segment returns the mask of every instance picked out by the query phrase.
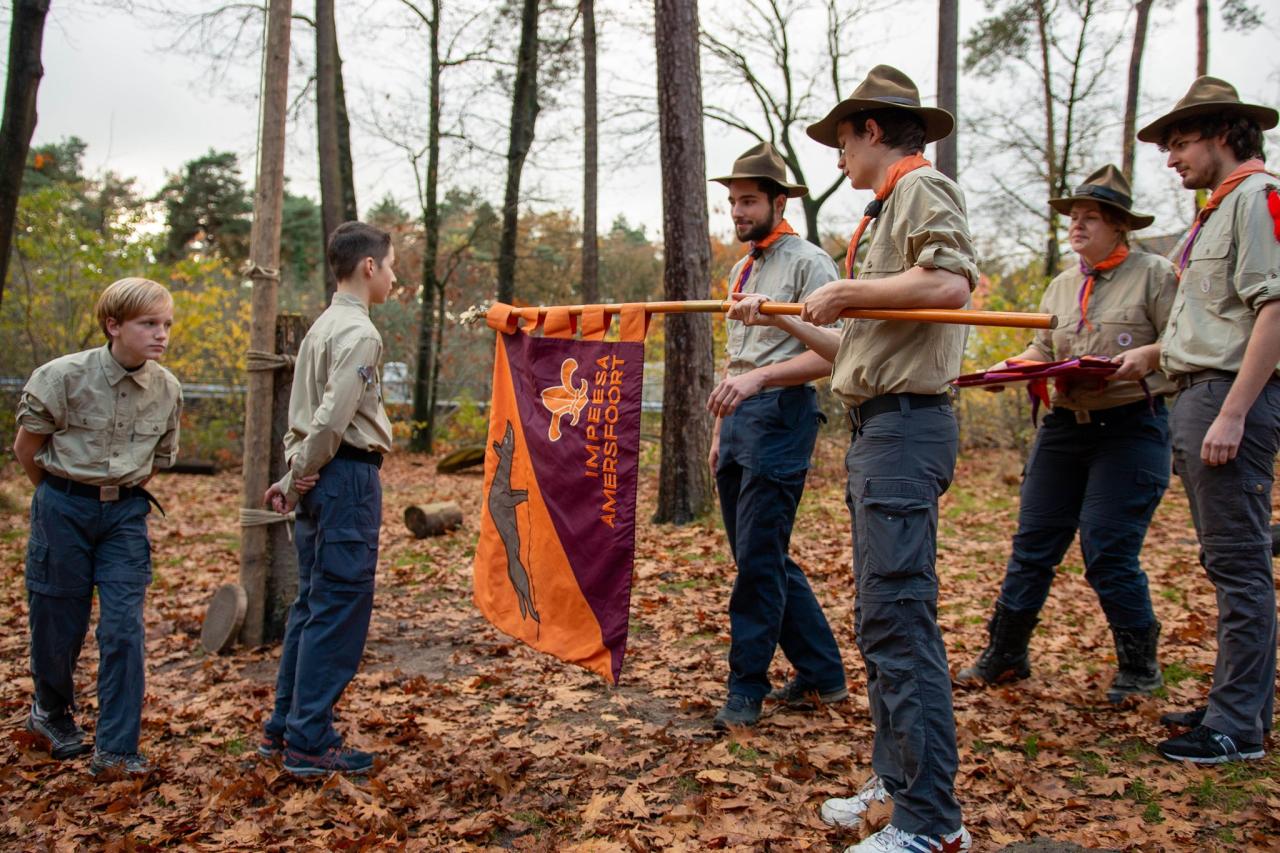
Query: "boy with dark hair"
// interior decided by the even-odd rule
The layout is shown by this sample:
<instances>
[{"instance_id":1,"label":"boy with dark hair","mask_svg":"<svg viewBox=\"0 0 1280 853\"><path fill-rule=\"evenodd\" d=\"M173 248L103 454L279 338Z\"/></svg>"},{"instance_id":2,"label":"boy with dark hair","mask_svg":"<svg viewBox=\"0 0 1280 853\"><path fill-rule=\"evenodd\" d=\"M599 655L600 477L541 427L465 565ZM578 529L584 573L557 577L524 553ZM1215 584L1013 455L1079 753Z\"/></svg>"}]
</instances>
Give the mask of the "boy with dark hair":
<instances>
[{"instance_id":1,"label":"boy with dark hair","mask_svg":"<svg viewBox=\"0 0 1280 853\"><path fill-rule=\"evenodd\" d=\"M829 364L809 358L804 344L769 327L751 327L729 322L725 376L709 397L708 408L716 416L709 461L716 480L726 532L738 571L729 605L730 635L728 699L713 720L716 728L756 723L765 697L796 706L841 701L848 696L844 667L834 635L801 567L788 555L789 541L821 418L812 381L829 375ZM737 238L752 248L730 271L731 293L754 294L779 302L798 302L837 275L833 260L820 248L796 234L784 217L786 199L805 195L808 188L788 181L785 163L771 143L759 143L736 160L732 174L710 180L726 185ZM796 668L796 677L770 692L769 667L778 646Z\"/></svg>"},{"instance_id":2,"label":"boy with dark hair","mask_svg":"<svg viewBox=\"0 0 1280 853\"><path fill-rule=\"evenodd\" d=\"M979 277L961 189L920 155L924 145L949 135L955 122L947 111L922 106L915 85L902 71L881 64L821 121L807 129L810 138L840 151L839 166L854 189L874 189L876 194L849 244L844 279L830 282L806 297L802 316L769 319L806 343L811 359L832 361L832 391L848 406L852 430L846 495L852 518L857 642L866 666L869 703L875 727L872 776L855 796L826 800L820 814L830 825L857 826L872 802L893 799L890 825L848 850L856 853L969 849L971 843L953 787L958 761L949 669L937 619L936 531L939 496L951 485L958 447L958 428L948 393L949 382L960 372L966 328L901 321L845 320L842 332L819 328L836 320L845 308L962 308ZM758 299L743 300L729 316L759 323ZM858 245L866 233L866 256L858 263Z\"/></svg>"},{"instance_id":3,"label":"boy with dark hair","mask_svg":"<svg viewBox=\"0 0 1280 853\"><path fill-rule=\"evenodd\" d=\"M333 707L360 666L372 611L381 513L379 468L392 443L390 424L383 407L379 371L383 349L381 337L369 318L369 306L386 300L396 280L390 234L361 222L347 222L335 229L329 241L327 257L338 281L332 303L309 329L298 351L289 410L289 429L284 442L289 471L266 491L265 502L282 514L296 507L295 541L299 564L299 589L288 618L276 688L275 710L264 726L259 753L269 757L285 751L283 768L296 776L315 776L330 772L361 773L372 769L373 754L347 747L332 725Z\"/></svg>"},{"instance_id":4,"label":"boy with dark hair","mask_svg":"<svg viewBox=\"0 0 1280 853\"><path fill-rule=\"evenodd\" d=\"M24 387L18 409L14 454L36 488L31 507L31 529L26 562L34 700L26 728L48 740L54 759L70 759L91 749L75 719L74 672L89 622L96 587L99 604L98 721L90 773L146 774L150 764L138 750L145 679L143 605L152 570L146 517L154 500L143 487L157 468L171 467L177 457L181 396L179 382L157 362L166 349L173 318L173 300L164 286L142 278L126 278L113 283L102 294L95 309L107 346L60 357L37 369Z\"/></svg>"},{"instance_id":5,"label":"boy with dark hair","mask_svg":"<svg viewBox=\"0 0 1280 853\"><path fill-rule=\"evenodd\" d=\"M1276 676L1277 615L1270 532L1271 490L1280 433L1280 180L1263 168L1262 131L1277 126L1276 109L1241 102L1235 89L1223 80L1201 76L1172 110L1138 132L1138 140L1159 144L1187 190L1210 189L1213 193L1175 253L1180 282L1161 344L1161 368L1179 388L1171 420L1174 468L1184 482L1200 545L1200 560L1216 590L1218 607L1217 660L1207 706L1163 717L1166 724L1190 727L1190 731L1159 743L1157 750L1168 759L1210 764L1264 757L1264 737L1271 728Z\"/></svg>"}]
</instances>

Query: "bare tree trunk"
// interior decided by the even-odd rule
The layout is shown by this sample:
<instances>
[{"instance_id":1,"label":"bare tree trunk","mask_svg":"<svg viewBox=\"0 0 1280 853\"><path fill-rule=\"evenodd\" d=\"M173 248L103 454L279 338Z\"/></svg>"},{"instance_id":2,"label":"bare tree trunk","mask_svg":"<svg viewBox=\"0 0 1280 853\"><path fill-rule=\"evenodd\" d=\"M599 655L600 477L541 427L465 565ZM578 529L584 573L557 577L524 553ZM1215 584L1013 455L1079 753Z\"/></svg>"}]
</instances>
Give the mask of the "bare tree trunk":
<instances>
[{"instance_id":1,"label":"bare tree trunk","mask_svg":"<svg viewBox=\"0 0 1280 853\"><path fill-rule=\"evenodd\" d=\"M502 226L497 271L498 286L497 297L500 302L510 303L514 299L516 255L521 174L526 157L533 141L536 119L539 111L537 73L538 69L538 30L539 0L522 0L521 34L513 92L509 147L507 158L507 178L502 215Z\"/></svg>"},{"instance_id":2,"label":"bare tree trunk","mask_svg":"<svg viewBox=\"0 0 1280 853\"><path fill-rule=\"evenodd\" d=\"M1123 174L1132 186L1134 178L1133 173L1136 150L1136 116L1138 104L1141 74L1141 64L1144 52L1150 12L1154 0L1136 0L1134 35L1128 72L1123 129L1122 158L1121 168Z\"/></svg>"},{"instance_id":3,"label":"bare tree trunk","mask_svg":"<svg viewBox=\"0 0 1280 853\"><path fill-rule=\"evenodd\" d=\"M270 557L265 581L263 642L273 643L283 640L291 603L296 597L299 580L297 554L292 542L293 531L287 524L272 524L268 529L268 550ZM294 372L289 368L276 371L273 386L272 432L270 454L270 477L274 480L284 476L287 470L283 442L288 429L288 413ZM277 318L275 337L276 353L296 356L308 327L307 319L297 314L279 314Z\"/></svg>"},{"instance_id":4,"label":"bare tree trunk","mask_svg":"<svg viewBox=\"0 0 1280 853\"><path fill-rule=\"evenodd\" d=\"M584 193L582 267L582 298L585 304L599 302L599 264L597 234L598 133L597 104L597 51L594 0L579 0L583 25L584 103Z\"/></svg>"},{"instance_id":5,"label":"bare tree trunk","mask_svg":"<svg viewBox=\"0 0 1280 853\"><path fill-rule=\"evenodd\" d=\"M664 256L664 293L667 300L706 299L709 293L710 250L704 177L706 173L702 119L697 0L655 0L655 31L663 206ZM698 314L675 314L665 316L665 366L659 490L655 522L688 523L707 511L713 495L707 461L711 424L704 405L712 387L712 340L709 316Z\"/></svg>"},{"instance_id":6,"label":"bare tree trunk","mask_svg":"<svg viewBox=\"0 0 1280 853\"><path fill-rule=\"evenodd\" d=\"M269 0L261 127L254 212L250 242L251 277L253 281L250 349L274 353L284 179L291 0ZM260 509L270 476L272 402L274 379L273 371L259 370L248 373L244 438L242 507ZM268 527L260 525L242 527L240 579L249 603L240 636L242 644L259 646L264 640L268 554Z\"/></svg>"},{"instance_id":7,"label":"bare tree trunk","mask_svg":"<svg viewBox=\"0 0 1280 853\"><path fill-rule=\"evenodd\" d=\"M939 0L938 37L938 106L950 112L957 120L956 130L948 137L937 142L936 149L937 169L955 181L958 171L958 147L959 117L957 111L958 79L958 38L959 0Z\"/></svg>"},{"instance_id":8,"label":"bare tree trunk","mask_svg":"<svg viewBox=\"0 0 1280 853\"><path fill-rule=\"evenodd\" d=\"M1208 75L1209 33L1209 5L1208 0L1196 0L1197 44L1197 68L1196 73L1197 77Z\"/></svg>"},{"instance_id":9,"label":"bare tree trunk","mask_svg":"<svg viewBox=\"0 0 1280 853\"><path fill-rule=\"evenodd\" d=\"M435 301L439 287L437 269L439 246L438 176L440 144L440 83L441 67L439 51L441 8L441 0L431 0L431 14L428 22L430 63L429 76L428 157L423 206L424 250L423 254L418 346L414 388L412 449L429 453L434 450L434 426L436 407L434 375L437 369L438 349L435 345L441 330L432 328L437 321ZM439 295L443 309L443 293Z\"/></svg>"},{"instance_id":10,"label":"bare tree trunk","mask_svg":"<svg viewBox=\"0 0 1280 853\"><path fill-rule=\"evenodd\" d=\"M1045 140L1046 186L1051 196L1057 183L1056 166L1057 162L1056 129L1050 55L1051 47L1048 13L1043 0L1036 0L1037 29L1040 51L1045 119ZM1044 276L1050 277L1056 274L1059 256L1056 218L1051 214L1048 219L1046 242Z\"/></svg>"},{"instance_id":11,"label":"bare tree trunk","mask_svg":"<svg viewBox=\"0 0 1280 853\"><path fill-rule=\"evenodd\" d=\"M335 37L334 50L334 63L335 75L339 157L341 172L343 211L342 221L351 221L359 219L354 183L354 173L350 142L351 136L349 117L345 100L341 54Z\"/></svg>"},{"instance_id":12,"label":"bare tree trunk","mask_svg":"<svg viewBox=\"0 0 1280 853\"><path fill-rule=\"evenodd\" d=\"M337 99L337 42L333 0L316 0L316 91L318 148L322 225L322 243L326 246L328 237L343 220L344 207ZM336 289L336 280L333 270L325 262L325 304L330 301Z\"/></svg>"},{"instance_id":13,"label":"bare tree trunk","mask_svg":"<svg viewBox=\"0 0 1280 853\"><path fill-rule=\"evenodd\" d=\"M36 106L38 86L43 75L41 56L44 24L50 5L50 0L15 0L12 15L3 118L0 128L0 302L2 302L8 267L17 207L27 155L37 119Z\"/></svg>"}]
</instances>

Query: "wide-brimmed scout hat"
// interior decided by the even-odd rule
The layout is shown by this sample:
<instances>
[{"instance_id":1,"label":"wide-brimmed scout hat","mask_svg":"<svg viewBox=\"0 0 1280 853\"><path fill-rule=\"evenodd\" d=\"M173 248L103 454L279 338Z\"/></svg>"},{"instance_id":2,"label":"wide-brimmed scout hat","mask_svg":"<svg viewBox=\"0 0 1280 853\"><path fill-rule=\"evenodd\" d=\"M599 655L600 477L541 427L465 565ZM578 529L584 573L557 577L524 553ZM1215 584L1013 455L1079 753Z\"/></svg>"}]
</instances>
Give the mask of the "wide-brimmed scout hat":
<instances>
[{"instance_id":1,"label":"wide-brimmed scout hat","mask_svg":"<svg viewBox=\"0 0 1280 853\"><path fill-rule=\"evenodd\" d=\"M789 198L801 197L809 193L806 186L789 182L787 178L787 170L784 160L774 146L767 142L761 142L748 150L735 160L732 174L708 179L727 186L733 180L745 179L768 180L780 186Z\"/></svg>"},{"instance_id":2,"label":"wide-brimmed scout hat","mask_svg":"<svg viewBox=\"0 0 1280 853\"><path fill-rule=\"evenodd\" d=\"M909 112L919 117L925 125L925 143L948 137L954 128L954 117L944 109L922 106L917 88L911 79L898 69L882 64L871 69L867 76L854 90L850 97L842 101L820 121L807 127L806 133L814 140L829 147L838 148L837 127L840 122L859 112L876 109L895 108Z\"/></svg>"},{"instance_id":3,"label":"wide-brimmed scout hat","mask_svg":"<svg viewBox=\"0 0 1280 853\"><path fill-rule=\"evenodd\" d=\"M1134 212L1131 208L1132 204L1131 187L1120 170L1113 165L1107 164L1093 173L1074 189L1070 196L1050 199L1048 203L1053 210L1068 216L1073 204L1080 201L1092 201L1121 214L1126 219L1131 231L1147 227L1154 221L1155 216Z\"/></svg>"},{"instance_id":4,"label":"wide-brimmed scout hat","mask_svg":"<svg viewBox=\"0 0 1280 853\"><path fill-rule=\"evenodd\" d=\"M1201 76L1194 81L1187 93L1170 111L1138 131L1137 138L1143 142L1160 143L1168 127L1188 118L1217 113L1226 113L1243 116L1255 120L1264 131L1275 127L1280 119L1280 115L1275 108L1241 102L1237 90L1227 82L1211 76Z\"/></svg>"}]
</instances>

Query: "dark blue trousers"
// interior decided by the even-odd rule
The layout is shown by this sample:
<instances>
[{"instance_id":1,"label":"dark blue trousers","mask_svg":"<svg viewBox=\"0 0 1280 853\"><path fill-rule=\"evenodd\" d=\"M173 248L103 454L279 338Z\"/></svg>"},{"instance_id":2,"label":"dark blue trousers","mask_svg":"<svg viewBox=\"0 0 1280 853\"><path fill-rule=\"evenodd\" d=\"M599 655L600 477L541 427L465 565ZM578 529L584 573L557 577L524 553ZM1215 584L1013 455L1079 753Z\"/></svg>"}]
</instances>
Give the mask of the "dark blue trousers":
<instances>
[{"instance_id":1,"label":"dark blue trousers","mask_svg":"<svg viewBox=\"0 0 1280 853\"><path fill-rule=\"evenodd\" d=\"M289 747L305 754L319 754L343 741L333 726L333 707L357 671L363 654L372 612L381 514L381 486L376 465L336 457L321 470L319 483L302 498L296 510L295 539L299 564L299 589L288 618L277 682L274 711L264 728L271 735L283 735Z\"/></svg>"},{"instance_id":2,"label":"dark blue trousers","mask_svg":"<svg viewBox=\"0 0 1280 853\"><path fill-rule=\"evenodd\" d=\"M1019 523L999 600L1012 611L1039 611L1047 599L1056 569L1078 531L1085 565L1085 576L1097 595L1110 625L1124 629L1145 629L1155 621L1146 577L1138 558L1151 520L1171 477L1171 452L1167 412L1163 400L1156 400L1154 413L1143 403L1090 414L1091 423L1078 423L1072 411L1056 410L1045 416L1027 463L1022 486Z\"/></svg>"},{"instance_id":3,"label":"dark blue trousers","mask_svg":"<svg viewBox=\"0 0 1280 853\"><path fill-rule=\"evenodd\" d=\"M817 433L819 417L815 391L807 386L765 391L744 401L721 425L720 455L716 478L726 532L738 570L729 606L731 636L729 692L759 699L769 692L768 668L779 645L804 684L821 691L845 685L845 671L835 638L802 569L788 556L789 541Z\"/></svg>"},{"instance_id":4,"label":"dark blue trousers","mask_svg":"<svg viewBox=\"0 0 1280 853\"><path fill-rule=\"evenodd\" d=\"M94 589L98 590L99 616L96 638L99 649L98 692L99 714L95 734L96 749L116 753L137 753L145 679L143 603L151 575L150 547L146 519L150 506L143 496L112 502L66 494L43 482L34 493L30 513L31 531L26 560L32 675L37 703L55 719L76 709L74 673L89 623Z\"/></svg>"},{"instance_id":5,"label":"dark blue trousers","mask_svg":"<svg viewBox=\"0 0 1280 853\"><path fill-rule=\"evenodd\" d=\"M936 541L939 497L951 484L958 448L958 428L951 405L911 410L901 398L899 411L876 415L855 432L846 459L848 482L846 498L852 519L856 638L866 667L869 705L875 729L871 764L894 802L891 824L906 832L933 835L950 833L961 827L961 811L953 789L958 760L950 678L945 647L937 622Z\"/></svg>"}]
</instances>

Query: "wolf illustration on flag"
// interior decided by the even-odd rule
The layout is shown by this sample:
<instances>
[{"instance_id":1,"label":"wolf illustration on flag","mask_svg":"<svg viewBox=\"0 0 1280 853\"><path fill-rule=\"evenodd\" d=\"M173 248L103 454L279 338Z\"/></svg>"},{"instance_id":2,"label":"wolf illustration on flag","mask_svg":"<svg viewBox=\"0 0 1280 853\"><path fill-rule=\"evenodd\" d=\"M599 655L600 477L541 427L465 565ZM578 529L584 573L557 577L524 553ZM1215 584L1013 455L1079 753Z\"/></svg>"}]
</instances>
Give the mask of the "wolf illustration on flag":
<instances>
[{"instance_id":1,"label":"wolf illustration on flag","mask_svg":"<svg viewBox=\"0 0 1280 853\"><path fill-rule=\"evenodd\" d=\"M573 339L574 325L568 315L547 314L542 337L517 327L520 316L535 330L540 324L538 310L494 305L487 321L497 332L484 487L486 497L474 565L474 599L481 612L497 628L535 648L581 666L617 683L625 650L633 563L645 318L628 311L623 318L623 341L605 342L603 315L584 319L582 339Z\"/></svg>"}]
</instances>

